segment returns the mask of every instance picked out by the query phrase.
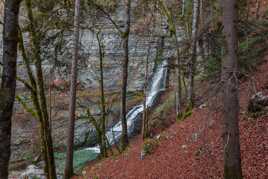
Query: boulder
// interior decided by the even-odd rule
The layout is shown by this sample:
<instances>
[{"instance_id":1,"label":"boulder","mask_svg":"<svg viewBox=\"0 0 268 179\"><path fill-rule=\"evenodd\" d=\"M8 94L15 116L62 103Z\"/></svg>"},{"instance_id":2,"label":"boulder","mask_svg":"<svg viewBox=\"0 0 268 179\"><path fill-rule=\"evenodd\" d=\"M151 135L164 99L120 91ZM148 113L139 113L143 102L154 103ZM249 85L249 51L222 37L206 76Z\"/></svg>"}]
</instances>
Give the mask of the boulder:
<instances>
[{"instance_id":1,"label":"boulder","mask_svg":"<svg viewBox=\"0 0 268 179\"><path fill-rule=\"evenodd\" d=\"M268 105L268 96L265 95L261 92L257 92L259 93L254 94L250 99L248 106L248 112L253 113L257 113L263 111Z\"/></svg>"},{"instance_id":2,"label":"boulder","mask_svg":"<svg viewBox=\"0 0 268 179\"><path fill-rule=\"evenodd\" d=\"M19 179L46 179L46 177L43 169L42 169L35 165L29 165L25 170L19 177ZM57 175L57 179L62 179L62 176L61 175Z\"/></svg>"},{"instance_id":3,"label":"boulder","mask_svg":"<svg viewBox=\"0 0 268 179\"><path fill-rule=\"evenodd\" d=\"M75 124L74 142L75 147L89 146L93 146L97 144L97 140L96 131L88 121L82 120L77 120Z\"/></svg>"},{"instance_id":4,"label":"boulder","mask_svg":"<svg viewBox=\"0 0 268 179\"><path fill-rule=\"evenodd\" d=\"M34 165L29 165L24 172L20 175L19 179L37 179L35 178L42 179L46 179L45 174L43 170Z\"/></svg>"}]
</instances>

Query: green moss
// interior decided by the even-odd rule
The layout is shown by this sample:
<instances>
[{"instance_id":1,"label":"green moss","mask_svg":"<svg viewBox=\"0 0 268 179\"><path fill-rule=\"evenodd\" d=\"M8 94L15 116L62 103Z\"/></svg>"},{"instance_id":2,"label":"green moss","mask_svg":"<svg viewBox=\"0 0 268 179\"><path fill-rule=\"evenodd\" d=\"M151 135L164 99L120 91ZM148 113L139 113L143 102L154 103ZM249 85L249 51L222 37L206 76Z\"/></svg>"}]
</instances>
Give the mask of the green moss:
<instances>
[{"instance_id":1,"label":"green moss","mask_svg":"<svg viewBox=\"0 0 268 179\"><path fill-rule=\"evenodd\" d=\"M143 151L145 155L147 155L153 153L154 149L158 146L159 142L157 139L146 139L144 142L143 147Z\"/></svg>"}]
</instances>

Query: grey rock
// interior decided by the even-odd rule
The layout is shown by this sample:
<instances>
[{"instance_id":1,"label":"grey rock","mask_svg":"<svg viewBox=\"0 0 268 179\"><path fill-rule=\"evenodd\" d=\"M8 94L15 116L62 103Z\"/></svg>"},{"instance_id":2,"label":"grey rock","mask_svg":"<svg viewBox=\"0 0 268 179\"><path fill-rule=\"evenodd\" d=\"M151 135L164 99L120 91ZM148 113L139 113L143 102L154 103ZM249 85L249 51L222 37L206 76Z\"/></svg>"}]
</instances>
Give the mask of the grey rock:
<instances>
[{"instance_id":1,"label":"grey rock","mask_svg":"<svg viewBox=\"0 0 268 179\"><path fill-rule=\"evenodd\" d=\"M29 165L24 172L20 175L19 179L26 179L24 178L33 179L37 179L35 178L42 179L46 179L45 174L43 170L34 165Z\"/></svg>"}]
</instances>

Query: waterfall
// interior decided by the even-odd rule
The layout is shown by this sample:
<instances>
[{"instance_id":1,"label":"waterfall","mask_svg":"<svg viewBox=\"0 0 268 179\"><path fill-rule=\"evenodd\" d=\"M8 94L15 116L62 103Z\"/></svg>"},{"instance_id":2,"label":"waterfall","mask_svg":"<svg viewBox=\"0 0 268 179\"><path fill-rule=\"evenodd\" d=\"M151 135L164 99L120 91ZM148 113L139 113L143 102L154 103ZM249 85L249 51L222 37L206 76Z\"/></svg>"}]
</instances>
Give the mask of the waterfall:
<instances>
[{"instance_id":1,"label":"waterfall","mask_svg":"<svg viewBox=\"0 0 268 179\"><path fill-rule=\"evenodd\" d=\"M166 87L167 71L167 60L163 60L159 65L153 75L151 84L149 86L146 99L146 108L149 108L153 106L155 102L161 91L164 91ZM128 112L126 117L127 121L128 132L128 136L132 135L134 131L136 122L140 119L139 114L143 113L144 108L144 104L140 104L135 106ZM106 135L108 140L111 145L114 144L120 140L120 137L122 133L122 125L120 120L117 124L116 124L106 132ZM95 153L100 153L99 145L95 147L91 147L86 149L91 151Z\"/></svg>"},{"instance_id":2,"label":"waterfall","mask_svg":"<svg viewBox=\"0 0 268 179\"><path fill-rule=\"evenodd\" d=\"M145 108L151 108L155 104L156 100L159 96L160 92L165 90L166 86L167 72L167 60L163 60L157 67L150 79L150 83L148 86ZM98 145L96 146L82 149L74 151L74 165L78 168L83 166L87 162L96 159L100 152L100 148ZM143 103L135 106L131 108L131 109L127 114L126 119L127 117L128 136L133 136L136 128L139 127L139 122L141 122L141 116L144 109ZM122 129L121 120L111 128L106 131L106 135L109 142L112 145L119 142L122 133ZM57 173L59 174L58 178L60 178L63 173L64 169L64 164L66 153L56 153L55 156L57 169ZM32 170L34 166L29 166L26 170L21 176L30 176L31 173L33 173L41 178L44 176L44 173L40 174L36 174L36 172L41 171L43 172L43 170Z\"/></svg>"}]
</instances>

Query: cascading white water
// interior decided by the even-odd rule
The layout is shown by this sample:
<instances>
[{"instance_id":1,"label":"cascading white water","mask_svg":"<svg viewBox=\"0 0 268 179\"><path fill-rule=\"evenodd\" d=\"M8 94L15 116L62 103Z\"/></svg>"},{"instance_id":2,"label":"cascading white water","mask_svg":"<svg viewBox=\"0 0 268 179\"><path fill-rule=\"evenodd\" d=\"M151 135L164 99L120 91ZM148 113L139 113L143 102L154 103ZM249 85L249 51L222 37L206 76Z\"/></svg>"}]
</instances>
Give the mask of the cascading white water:
<instances>
[{"instance_id":1,"label":"cascading white water","mask_svg":"<svg viewBox=\"0 0 268 179\"><path fill-rule=\"evenodd\" d=\"M150 108L154 103L160 92L165 90L166 86L167 72L167 60L163 60L161 64L158 67L152 78L152 82L149 87L148 94L146 98L146 108ZM127 119L128 135L130 136L133 134L137 120L140 120L139 115L144 110L144 106L145 105L142 104L135 106L128 112L126 117ZM116 124L106 132L106 135L108 140L111 145L114 144L120 140L120 137L122 133L122 125L120 120L117 124ZM86 149L96 153L100 153L99 145L95 147L91 147Z\"/></svg>"},{"instance_id":2,"label":"cascading white water","mask_svg":"<svg viewBox=\"0 0 268 179\"><path fill-rule=\"evenodd\" d=\"M153 106L160 92L165 90L166 85L167 73L167 62L165 59L157 68L150 81L149 87L147 92L146 103L146 108L149 108ZM86 148L79 150L74 151L74 159L76 159L74 162L76 166L83 166L87 162L95 159L100 153L100 149L99 145L94 147ZM126 119L127 117L128 134L129 136L133 135L137 122L140 122L141 118L140 115L143 111L144 107L142 103L141 105L134 106L127 114ZM121 121L116 124L105 133L111 145L119 141L122 133L122 128ZM26 176L31 176L31 173L34 173L34 176L39 176L39 178L43 178L44 176L43 170L36 170L33 166L29 166L27 170L21 175L23 179ZM63 173L63 168L61 168L65 159L65 154L61 155L63 154L58 153L56 159L57 171L59 175L58 178L60 178ZM35 174L41 171L41 173Z\"/></svg>"}]
</instances>

